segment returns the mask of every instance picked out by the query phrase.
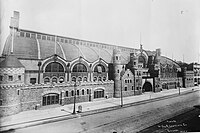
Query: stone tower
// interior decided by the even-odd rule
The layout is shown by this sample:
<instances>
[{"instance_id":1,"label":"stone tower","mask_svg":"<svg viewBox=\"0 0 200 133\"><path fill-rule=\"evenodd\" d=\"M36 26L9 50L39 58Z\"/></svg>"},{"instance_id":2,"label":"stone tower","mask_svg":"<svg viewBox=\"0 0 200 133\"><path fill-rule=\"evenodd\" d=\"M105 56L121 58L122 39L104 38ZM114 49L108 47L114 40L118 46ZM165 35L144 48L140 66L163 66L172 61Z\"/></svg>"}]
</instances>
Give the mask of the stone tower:
<instances>
[{"instance_id":1,"label":"stone tower","mask_svg":"<svg viewBox=\"0 0 200 133\"><path fill-rule=\"evenodd\" d=\"M155 82L154 86L155 88L155 92L157 92L161 90L160 74L160 60L161 56L160 58L161 54L161 49L156 49L156 54L154 58L154 70L157 71L157 75L156 73L157 76L155 78Z\"/></svg>"},{"instance_id":2,"label":"stone tower","mask_svg":"<svg viewBox=\"0 0 200 133\"><path fill-rule=\"evenodd\" d=\"M114 97L120 97L121 84L120 73L122 70L123 65L122 64L121 53L120 49L114 49L113 52L113 57L114 73L114 82L115 80L114 85Z\"/></svg>"},{"instance_id":3,"label":"stone tower","mask_svg":"<svg viewBox=\"0 0 200 133\"><path fill-rule=\"evenodd\" d=\"M138 64L138 59L135 54L136 53L130 53L130 62L133 67L133 68L137 68Z\"/></svg>"},{"instance_id":4,"label":"stone tower","mask_svg":"<svg viewBox=\"0 0 200 133\"><path fill-rule=\"evenodd\" d=\"M0 63L0 112L1 112L0 116L4 116L11 115L18 113L21 111L21 101L20 103L21 96L21 92L20 92L24 84L24 78L25 68L16 57L13 54L9 54L11 55L6 56L4 60L1 62Z\"/></svg>"}]
</instances>

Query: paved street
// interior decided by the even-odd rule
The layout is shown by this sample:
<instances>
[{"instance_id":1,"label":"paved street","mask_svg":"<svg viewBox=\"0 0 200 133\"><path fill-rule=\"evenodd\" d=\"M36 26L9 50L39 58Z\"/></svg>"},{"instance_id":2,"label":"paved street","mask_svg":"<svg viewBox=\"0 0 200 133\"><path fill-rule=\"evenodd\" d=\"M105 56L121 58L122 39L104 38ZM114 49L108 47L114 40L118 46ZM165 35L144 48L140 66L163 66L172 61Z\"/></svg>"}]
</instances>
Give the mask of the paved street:
<instances>
[{"instance_id":1,"label":"paved street","mask_svg":"<svg viewBox=\"0 0 200 133\"><path fill-rule=\"evenodd\" d=\"M172 133L189 132L200 132L200 125L199 127L200 119L200 110L196 108L193 108L193 109L187 112L180 115L174 117L162 122L148 128L141 131L139 132L142 133L161 133L159 132L165 133L174 132Z\"/></svg>"},{"instance_id":2,"label":"paved street","mask_svg":"<svg viewBox=\"0 0 200 133\"><path fill-rule=\"evenodd\" d=\"M110 133L114 131L118 131L119 132L123 131L128 132L135 132L143 129L162 121L167 118L171 117L172 114L176 114L181 112L181 110L185 110L190 109L193 105L200 104L199 91L195 91L197 92L190 93L176 97L168 99L153 102L129 107L116 110L82 117L79 114L77 118L46 124L19 129L11 131L17 133L36 133L34 132L41 133L47 132L50 133L67 133L88 132L92 133L97 132L106 132ZM150 99L153 94L148 93ZM156 95L160 95L157 92Z\"/></svg>"}]
</instances>

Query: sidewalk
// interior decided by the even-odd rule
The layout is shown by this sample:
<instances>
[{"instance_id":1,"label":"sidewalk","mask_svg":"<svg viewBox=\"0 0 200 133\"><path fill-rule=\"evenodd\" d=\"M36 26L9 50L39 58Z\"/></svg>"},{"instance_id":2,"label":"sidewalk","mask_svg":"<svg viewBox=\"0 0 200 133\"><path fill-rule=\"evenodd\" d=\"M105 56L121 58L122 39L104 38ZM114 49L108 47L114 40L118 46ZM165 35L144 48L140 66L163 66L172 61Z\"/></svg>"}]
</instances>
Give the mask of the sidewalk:
<instances>
[{"instance_id":1,"label":"sidewalk","mask_svg":"<svg viewBox=\"0 0 200 133\"><path fill-rule=\"evenodd\" d=\"M73 104L68 104L70 105L59 106L55 108L44 109L38 110L34 110L21 112L18 114L6 117L1 118L0 121L1 125L0 126L0 131L9 129L14 128L24 127L33 125L37 125L37 123L41 123L39 124L45 123L44 120L47 123L51 121L51 123L53 119L61 120L65 118L66 119L70 119L78 117L78 115L74 115L72 114L73 110ZM102 110L106 108L119 107L120 105L120 98L111 98L109 99L105 99L95 100L92 102L76 103L76 107L77 111L80 104L82 107L82 112L84 113L93 111L97 110L97 111L101 109ZM171 89L169 90L164 90L160 92L156 93L150 92L145 92L144 94L135 96L125 97L123 99L123 105L127 104L134 103L146 100L167 96L180 93L178 89ZM197 87L185 88L181 88L181 93L194 91L195 90L199 90L199 87L195 86Z\"/></svg>"}]
</instances>

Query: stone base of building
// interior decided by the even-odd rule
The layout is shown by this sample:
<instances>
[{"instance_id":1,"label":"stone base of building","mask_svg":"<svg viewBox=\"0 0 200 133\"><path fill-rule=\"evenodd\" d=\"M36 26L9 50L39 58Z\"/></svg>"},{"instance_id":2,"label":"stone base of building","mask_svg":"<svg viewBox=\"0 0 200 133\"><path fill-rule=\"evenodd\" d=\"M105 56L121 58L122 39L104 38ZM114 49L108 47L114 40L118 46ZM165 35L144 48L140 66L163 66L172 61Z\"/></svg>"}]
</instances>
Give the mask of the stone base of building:
<instances>
[{"instance_id":1,"label":"stone base of building","mask_svg":"<svg viewBox=\"0 0 200 133\"><path fill-rule=\"evenodd\" d=\"M21 108L20 104L16 104L18 105L3 106L0 106L0 117L2 117L16 114L20 112L21 110Z\"/></svg>"},{"instance_id":2,"label":"stone base of building","mask_svg":"<svg viewBox=\"0 0 200 133\"><path fill-rule=\"evenodd\" d=\"M141 95L142 93L142 91L140 90L134 90L136 91L133 90L131 91L123 91L122 94L123 92L123 97L127 97L137 95ZM114 97L116 98L120 98L121 96L121 92L119 91L115 93Z\"/></svg>"}]
</instances>

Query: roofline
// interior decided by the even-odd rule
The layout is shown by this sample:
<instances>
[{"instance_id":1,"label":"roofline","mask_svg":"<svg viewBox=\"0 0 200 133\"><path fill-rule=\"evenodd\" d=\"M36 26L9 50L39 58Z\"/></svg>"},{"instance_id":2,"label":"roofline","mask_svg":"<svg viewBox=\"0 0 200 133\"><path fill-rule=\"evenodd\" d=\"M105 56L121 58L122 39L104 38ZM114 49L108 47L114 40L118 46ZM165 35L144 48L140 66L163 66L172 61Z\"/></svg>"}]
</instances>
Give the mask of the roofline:
<instances>
[{"instance_id":1,"label":"roofline","mask_svg":"<svg viewBox=\"0 0 200 133\"><path fill-rule=\"evenodd\" d=\"M181 68L179 64L171 59L165 56L160 56L166 58L171 61L175 63L176 64Z\"/></svg>"},{"instance_id":2,"label":"roofline","mask_svg":"<svg viewBox=\"0 0 200 133\"><path fill-rule=\"evenodd\" d=\"M116 47L117 49L117 47L121 48L125 48L131 50L135 51L133 50L140 50L138 49L128 47L120 46L121 45L116 45L105 43L100 42L90 41L82 39L80 39L69 37L58 35L54 34L50 34L42 32L35 31L31 30L22 29L18 29L18 31L30 32L38 34L48 35L51 36L55 36L60 37L64 39L64 38L69 39L77 40L78 41L82 41L90 43L94 43L104 45L111 46L115 48Z\"/></svg>"}]
</instances>

